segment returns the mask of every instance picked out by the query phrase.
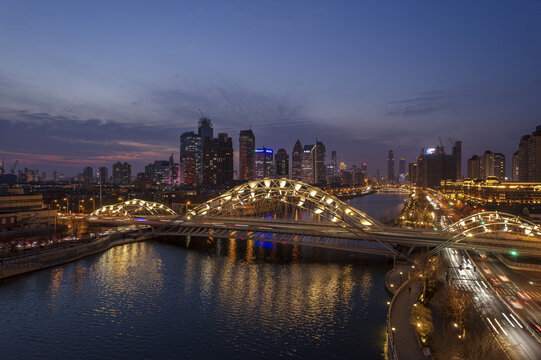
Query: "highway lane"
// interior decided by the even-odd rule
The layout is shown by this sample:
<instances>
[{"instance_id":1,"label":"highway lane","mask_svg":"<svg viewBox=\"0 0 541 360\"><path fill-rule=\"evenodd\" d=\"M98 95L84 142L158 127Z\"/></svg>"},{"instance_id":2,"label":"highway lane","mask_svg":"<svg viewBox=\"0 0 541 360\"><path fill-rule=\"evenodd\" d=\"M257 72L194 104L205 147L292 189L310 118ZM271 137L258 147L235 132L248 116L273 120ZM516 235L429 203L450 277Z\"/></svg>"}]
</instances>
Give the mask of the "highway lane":
<instances>
[{"instance_id":1,"label":"highway lane","mask_svg":"<svg viewBox=\"0 0 541 360\"><path fill-rule=\"evenodd\" d=\"M452 285L469 292L473 295L473 304L487 326L494 334L498 342L510 359L541 359L541 346L532 333L531 328L524 316L511 302L500 296L500 290L495 287L489 277L488 281L484 276L484 267L489 267L486 263L482 265L477 264L477 255L473 255L474 262L464 250L446 249L443 254L449 265L450 281ZM495 272L504 273L499 269L493 268Z\"/></svg>"}]
</instances>

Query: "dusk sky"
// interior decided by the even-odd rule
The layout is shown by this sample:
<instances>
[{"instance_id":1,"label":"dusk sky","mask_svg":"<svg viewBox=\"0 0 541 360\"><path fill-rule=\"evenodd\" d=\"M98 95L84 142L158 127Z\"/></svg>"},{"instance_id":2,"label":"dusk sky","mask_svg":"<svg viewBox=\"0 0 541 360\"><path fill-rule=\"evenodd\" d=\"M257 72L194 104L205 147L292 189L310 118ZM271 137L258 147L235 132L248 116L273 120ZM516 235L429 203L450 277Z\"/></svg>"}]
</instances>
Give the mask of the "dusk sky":
<instances>
[{"instance_id":1,"label":"dusk sky","mask_svg":"<svg viewBox=\"0 0 541 360\"><path fill-rule=\"evenodd\" d=\"M133 163L133 174L143 170L144 164L173 155L178 162L180 133L196 129L200 108L214 123L215 133L228 132L237 151L239 130L253 127L257 146L286 149L290 155L297 137L304 144L324 141L329 162L332 149L348 166L367 162L370 176L379 168L384 174L386 157L389 150L411 162L424 146L442 143L450 150L449 138L463 141L463 164L473 154L489 150L505 153L508 165L522 135L531 133L541 122L541 1L527 0L491 1L250 1L42 1L0 0L0 159L10 165L18 158L20 167L49 172L56 169L72 176L87 166L108 166L120 159Z\"/></svg>"}]
</instances>

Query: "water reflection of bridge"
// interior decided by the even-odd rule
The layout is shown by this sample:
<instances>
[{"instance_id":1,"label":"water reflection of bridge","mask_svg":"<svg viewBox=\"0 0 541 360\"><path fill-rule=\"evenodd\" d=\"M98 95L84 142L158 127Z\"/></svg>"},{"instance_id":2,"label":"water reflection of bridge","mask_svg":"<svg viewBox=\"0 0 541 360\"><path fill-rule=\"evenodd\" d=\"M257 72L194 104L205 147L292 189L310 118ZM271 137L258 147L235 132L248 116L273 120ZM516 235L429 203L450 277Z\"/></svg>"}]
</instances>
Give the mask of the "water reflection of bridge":
<instances>
[{"instance_id":1,"label":"water reflection of bridge","mask_svg":"<svg viewBox=\"0 0 541 360\"><path fill-rule=\"evenodd\" d=\"M443 231L431 231L399 228L385 225L318 188L301 182L285 179L264 179L243 184L190 210L183 216L168 218L145 218L144 224L151 227L155 236L185 236L240 239L329 248L356 252L406 257L415 247L427 247L437 251L445 247L479 250L504 253L513 250L526 255L541 255L541 232L537 225L515 216L499 213L484 213L464 219ZM287 214L296 209L312 214L312 221L276 217L265 219L266 214ZM117 221L101 217L99 210L93 220L98 222Z\"/></svg>"}]
</instances>

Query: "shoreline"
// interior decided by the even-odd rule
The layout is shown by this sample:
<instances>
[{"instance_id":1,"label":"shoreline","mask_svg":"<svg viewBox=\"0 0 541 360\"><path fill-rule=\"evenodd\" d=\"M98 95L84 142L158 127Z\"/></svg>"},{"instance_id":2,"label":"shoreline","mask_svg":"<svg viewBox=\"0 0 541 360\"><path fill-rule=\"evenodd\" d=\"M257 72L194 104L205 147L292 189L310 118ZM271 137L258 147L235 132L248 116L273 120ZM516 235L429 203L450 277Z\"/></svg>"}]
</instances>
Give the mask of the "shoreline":
<instances>
[{"instance_id":1,"label":"shoreline","mask_svg":"<svg viewBox=\"0 0 541 360\"><path fill-rule=\"evenodd\" d=\"M35 255L37 261L32 261L29 259L18 264L13 264L13 266L0 267L0 281L9 278L61 265L75 261L86 257L104 252L114 247L147 240L149 236L144 234L136 238L126 237L127 234L113 234L101 240L86 244L62 249L50 254L41 255L39 254Z\"/></svg>"}]
</instances>

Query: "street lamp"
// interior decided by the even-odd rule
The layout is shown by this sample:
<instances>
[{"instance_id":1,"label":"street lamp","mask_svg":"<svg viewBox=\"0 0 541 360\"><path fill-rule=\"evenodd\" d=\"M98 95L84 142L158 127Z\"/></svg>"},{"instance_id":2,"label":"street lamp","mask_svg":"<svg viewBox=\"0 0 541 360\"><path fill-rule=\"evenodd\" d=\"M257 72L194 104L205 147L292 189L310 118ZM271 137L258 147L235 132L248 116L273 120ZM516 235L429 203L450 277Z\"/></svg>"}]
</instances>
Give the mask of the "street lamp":
<instances>
[{"instance_id":1,"label":"street lamp","mask_svg":"<svg viewBox=\"0 0 541 360\"><path fill-rule=\"evenodd\" d=\"M514 258L514 262L516 262L516 257L518 254L518 252L514 250L513 249L510 253Z\"/></svg>"}]
</instances>

